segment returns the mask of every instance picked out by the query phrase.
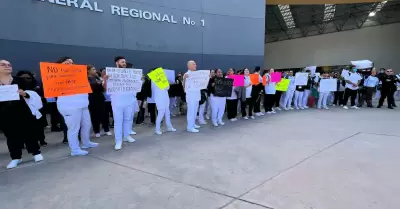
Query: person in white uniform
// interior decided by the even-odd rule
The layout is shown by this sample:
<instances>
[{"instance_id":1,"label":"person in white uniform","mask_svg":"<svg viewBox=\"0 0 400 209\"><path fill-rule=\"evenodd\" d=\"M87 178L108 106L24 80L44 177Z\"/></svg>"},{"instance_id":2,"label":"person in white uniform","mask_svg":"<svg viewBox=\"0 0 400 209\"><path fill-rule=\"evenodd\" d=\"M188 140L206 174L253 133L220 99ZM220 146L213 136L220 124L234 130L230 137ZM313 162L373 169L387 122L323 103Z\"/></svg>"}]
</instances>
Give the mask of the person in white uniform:
<instances>
[{"instance_id":1,"label":"person in white uniform","mask_svg":"<svg viewBox=\"0 0 400 209\"><path fill-rule=\"evenodd\" d=\"M352 72L350 72L350 75L346 78L346 83L344 97L344 104L343 108L345 109L349 109L347 106L348 99L350 98L351 100L351 108L354 109L360 109L356 106L356 102L357 92L359 88L359 85L362 79L362 78L357 72L357 68L352 68Z\"/></svg>"},{"instance_id":2,"label":"person in white uniform","mask_svg":"<svg viewBox=\"0 0 400 209\"><path fill-rule=\"evenodd\" d=\"M294 93L296 89L295 81L295 77L293 75L293 71L289 71L288 73L288 77L287 77L290 81L289 87L288 88L284 95L284 100L282 104L283 109L286 110L293 110L293 107L292 109L291 104L293 99Z\"/></svg>"},{"instance_id":3,"label":"person in white uniform","mask_svg":"<svg viewBox=\"0 0 400 209\"><path fill-rule=\"evenodd\" d=\"M135 139L130 136L132 130L135 107L137 105L136 92L123 92L119 93L114 93L110 94L113 112L114 122L115 146L115 150L121 150L123 141L131 143L135 142ZM127 65L125 57L119 56L114 59L117 68L126 68ZM108 77L105 75L105 86L107 81Z\"/></svg>"},{"instance_id":4,"label":"person in white uniform","mask_svg":"<svg viewBox=\"0 0 400 209\"><path fill-rule=\"evenodd\" d=\"M269 114L274 114L276 113L274 109L273 108L276 91L276 82L271 82L271 74L274 73L274 69L270 69L268 74L264 75L266 76L266 84L264 87L264 91L265 95L264 96L264 108L266 113Z\"/></svg>"},{"instance_id":5,"label":"person in white uniform","mask_svg":"<svg viewBox=\"0 0 400 209\"><path fill-rule=\"evenodd\" d=\"M189 132L196 133L200 131L197 129L201 127L195 123L196 121L197 111L199 106L199 102L201 98L200 90L186 90L185 86L186 82L186 79L189 78L192 72L196 71L197 67L196 63L192 60L191 60L187 62L187 66L188 70L184 75L184 80L183 84L186 96L187 110L187 131Z\"/></svg>"},{"instance_id":6,"label":"person in white uniform","mask_svg":"<svg viewBox=\"0 0 400 209\"><path fill-rule=\"evenodd\" d=\"M159 135L161 135L162 134L161 125L163 119L165 116L165 122L167 127L167 131L170 132L174 132L177 130L172 126L171 121L170 102L169 94L168 93L169 87L168 87L164 89L160 89L152 80L151 82L152 98L154 98L154 100L158 112L156 120L156 124L155 133ZM153 68L150 72L154 70Z\"/></svg>"},{"instance_id":7,"label":"person in white uniform","mask_svg":"<svg viewBox=\"0 0 400 209\"><path fill-rule=\"evenodd\" d=\"M225 110L226 101L226 97L221 97L214 95L215 93L215 79L218 78L223 78L223 74L221 69L217 69L216 71L216 75L215 77L210 79L208 86L208 90L210 94L210 97L212 117L211 116L213 126L217 127L219 125L223 125L225 124L222 120Z\"/></svg>"},{"instance_id":8,"label":"person in white uniform","mask_svg":"<svg viewBox=\"0 0 400 209\"><path fill-rule=\"evenodd\" d=\"M327 103L328 97L331 92L329 91L321 91L320 84L322 79L329 79L329 73L327 72L323 72L322 77L318 79L316 83L317 89L319 93L319 96L317 106L318 109L324 109L329 110Z\"/></svg>"},{"instance_id":9,"label":"person in white uniform","mask_svg":"<svg viewBox=\"0 0 400 209\"><path fill-rule=\"evenodd\" d=\"M67 131L68 143L71 150L71 156L83 156L88 154L88 151L81 149L86 149L96 147L100 144L92 142L91 143L90 138L91 121L90 114L88 108L89 103L88 94L76 94L78 95L63 96L59 96L57 100L57 107L59 111L63 117L66 125L68 129ZM57 62L63 64L74 64L73 60L68 57L63 57ZM79 132L81 136L82 146L81 148L78 137Z\"/></svg>"}]
</instances>

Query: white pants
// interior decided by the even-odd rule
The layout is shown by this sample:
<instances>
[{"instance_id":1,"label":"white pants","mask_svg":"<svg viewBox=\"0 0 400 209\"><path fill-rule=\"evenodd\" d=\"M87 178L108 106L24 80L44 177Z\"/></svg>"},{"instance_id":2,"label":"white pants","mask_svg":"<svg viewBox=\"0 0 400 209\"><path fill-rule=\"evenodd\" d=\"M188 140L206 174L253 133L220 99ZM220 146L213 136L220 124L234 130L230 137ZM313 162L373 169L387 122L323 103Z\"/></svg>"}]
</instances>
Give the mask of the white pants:
<instances>
[{"instance_id":1,"label":"white pants","mask_svg":"<svg viewBox=\"0 0 400 209\"><path fill-rule=\"evenodd\" d=\"M303 96L302 107L306 107L308 102L308 100L311 90L307 89L305 89Z\"/></svg>"},{"instance_id":2,"label":"white pants","mask_svg":"<svg viewBox=\"0 0 400 209\"><path fill-rule=\"evenodd\" d=\"M205 122L204 117L205 110L206 106L206 102L205 102L201 105L199 105L199 121L200 123L204 123Z\"/></svg>"},{"instance_id":3,"label":"white pants","mask_svg":"<svg viewBox=\"0 0 400 209\"><path fill-rule=\"evenodd\" d=\"M293 99L294 93L295 90L288 89L286 92L283 103L282 104L283 107L285 108L289 108L291 105Z\"/></svg>"},{"instance_id":4,"label":"white pants","mask_svg":"<svg viewBox=\"0 0 400 209\"><path fill-rule=\"evenodd\" d=\"M304 91L295 91L294 107L295 106L297 108L303 107L303 101Z\"/></svg>"},{"instance_id":5,"label":"white pants","mask_svg":"<svg viewBox=\"0 0 400 209\"><path fill-rule=\"evenodd\" d=\"M380 90L377 90L375 95L374 100L376 100L380 98L381 94Z\"/></svg>"},{"instance_id":6,"label":"white pants","mask_svg":"<svg viewBox=\"0 0 400 209\"><path fill-rule=\"evenodd\" d=\"M125 137L129 136L129 135L132 130L134 113L134 108L133 104L131 105L121 106L117 106L113 105L112 108L113 110L115 139L116 143L118 142L122 142L123 137Z\"/></svg>"},{"instance_id":7,"label":"white pants","mask_svg":"<svg viewBox=\"0 0 400 209\"><path fill-rule=\"evenodd\" d=\"M199 106L199 102L198 100L192 101L187 99L187 130L190 130L195 128L195 124L197 113L198 108Z\"/></svg>"},{"instance_id":8,"label":"white pants","mask_svg":"<svg viewBox=\"0 0 400 209\"><path fill-rule=\"evenodd\" d=\"M214 123L221 122L225 111L226 99L225 97L211 97L210 102L211 102L212 122Z\"/></svg>"},{"instance_id":9,"label":"white pants","mask_svg":"<svg viewBox=\"0 0 400 209\"><path fill-rule=\"evenodd\" d=\"M163 118L165 117L165 119L166 125L168 129L172 129L173 127L171 123L170 116L170 112L169 108L163 108L165 109L160 109L158 110L158 114L156 120L156 131L161 131L161 123Z\"/></svg>"},{"instance_id":10,"label":"white pants","mask_svg":"<svg viewBox=\"0 0 400 209\"><path fill-rule=\"evenodd\" d=\"M317 108L327 107L327 100L330 93L331 92L319 92L319 97L318 101Z\"/></svg>"},{"instance_id":11,"label":"white pants","mask_svg":"<svg viewBox=\"0 0 400 209\"><path fill-rule=\"evenodd\" d=\"M78 137L79 131L81 135L81 140L83 145L88 145L90 141L90 133L91 123L90 114L88 108L86 107L87 108L71 109L59 109L59 111L63 116L66 125L68 129L67 133L68 141L71 151L76 151L81 149L80 146Z\"/></svg>"}]
</instances>

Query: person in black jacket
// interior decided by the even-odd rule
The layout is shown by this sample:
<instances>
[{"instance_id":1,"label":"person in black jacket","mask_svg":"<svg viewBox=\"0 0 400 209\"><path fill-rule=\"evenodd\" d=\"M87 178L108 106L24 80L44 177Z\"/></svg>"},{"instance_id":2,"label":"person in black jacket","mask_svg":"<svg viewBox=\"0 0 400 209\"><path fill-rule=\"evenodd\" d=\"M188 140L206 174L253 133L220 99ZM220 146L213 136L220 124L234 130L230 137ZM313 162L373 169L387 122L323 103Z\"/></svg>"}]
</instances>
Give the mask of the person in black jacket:
<instances>
[{"instance_id":1,"label":"person in black jacket","mask_svg":"<svg viewBox=\"0 0 400 209\"><path fill-rule=\"evenodd\" d=\"M87 68L88 79L92 90L88 97L89 99L89 106L88 106L90 113L92 125L93 130L96 138L101 137L100 132L100 123L106 135L110 136L112 135L110 131L109 120L106 110L105 102L104 89L102 81L98 76L96 69L93 65L88 65Z\"/></svg>"},{"instance_id":2,"label":"person in black jacket","mask_svg":"<svg viewBox=\"0 0 400 209\"><path fill-rule=\"evenodd\" d=\"M7 145L10 153L11 161L7 166L8 170L16 167L22 162L22 149L25 143L27 151L33 155L36 163L43 160L38 142L40 137L38 134L37 126L31 124L36 124L38 123L36 118L31 111L25 100L30 98L30 95L24 91L29 89L29 85L23 80L21 78L12 76L12 64L6 60L0 60L0 86L18 85L18 89L19 99L12 101L0 101L0 125L7 139Z\"/></svg>"},{"instance_id":3,"label":"person in black jacket","mask_svg":"<svg viewBox=\"0 0 400 209\"><path fill-rule=\"evenodd\" d=\"M381 108L385 99L386 97L388 106L389 109L393 109L393 107L396 107L394 101L394 92L397 90L396 83L400 81L399 80L394 74L393 76L393 70L391 69L386 69L385 72L385 74L379 77L379 78L382 83L381 92L381 96L379 100L379 104L377 108Z\"/></svg>"}]
</instances>

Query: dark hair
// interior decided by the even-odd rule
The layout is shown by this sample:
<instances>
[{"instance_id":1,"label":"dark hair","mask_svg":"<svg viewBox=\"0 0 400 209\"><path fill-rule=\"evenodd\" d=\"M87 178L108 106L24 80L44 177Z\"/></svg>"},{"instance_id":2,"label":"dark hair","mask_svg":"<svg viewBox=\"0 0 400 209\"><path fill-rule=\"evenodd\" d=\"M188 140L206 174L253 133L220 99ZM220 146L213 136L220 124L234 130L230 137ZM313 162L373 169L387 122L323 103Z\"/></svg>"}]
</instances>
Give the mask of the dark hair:
<instances>
[{"instance_id":1,"label":"dark hair","mask_svg":"<svg viewBox=\"0 0 400 209\"><path fill-rule=\"evenodd\" d=\"M126 66L128 68L132 68L133 66L133 64L131 63L127 63Z\"/></svg>"},{"instance_id":2,"label":"dark hair","mask_svg":"<svg viewBox=\"0 0 400 209\"><path fill-rule=\"evenodd\" d=\"M65 56L66 57L62 57L55 63L62 63L69 59L73 60L69 57Z\"/></svg>"},{"instance_id":3,"label":"dark hair","mask_svg":"<svg viewBox=\"0 0 400 209\"><path fill-rule=\"evenodd\" d=\"M94 68L94 65L89 65L91 64L87 65L87 71L92 70L90 69Z\"/></svg>"},{"instance_id":4,"label":"dark hair","mask_svg":"<svg viewBox=\"0 0 400 209\"><path fill-rule=\"evenodd\" d=\"M17 71L19 72L15 75L18 77L19 77L25 74L29 75L31 78L34 78L34 76L32 72L24 70L20 70L22 71Z\"/></svg>"},{"instance_id":5,"label":"dark hair","mask_svg":"<svg viewBox=\"0 0 400 209\"><path fill-rule=\"evenodd\" d=\"M380 71L383 71L381 70L386 71L386 69L384 68L380 68Z\"/></svg>"},{"instance_id":6,"label":"dark hair","mask_svg":"<svg viewBox=\"0 0 400 209\"><path fill-rule=\"evenodd\" d=\"M103 68L100 69L99 72L102 72L107 69L103 67Z\"/></svg>"},{"instance_id":7,"label":"dark hair","mask_svg":"<svg viewBox=\"0 0 400 209\"><path fill-rule=\"evenodd\" d=\"M117 62L122 59L124 59L126 58L122 56L118 56L114 58L114 61Z\"/></svg>"},{"instance_id":8,"label":"dark hair","mask_svg":"<svg viewBox=\"0 0 400 209\"><path fill-rule=\"evenodd\" d=\"M260 71L260 67L258 66L256 66L253 72L259 72Z\"/></svg>"}]
</instances>

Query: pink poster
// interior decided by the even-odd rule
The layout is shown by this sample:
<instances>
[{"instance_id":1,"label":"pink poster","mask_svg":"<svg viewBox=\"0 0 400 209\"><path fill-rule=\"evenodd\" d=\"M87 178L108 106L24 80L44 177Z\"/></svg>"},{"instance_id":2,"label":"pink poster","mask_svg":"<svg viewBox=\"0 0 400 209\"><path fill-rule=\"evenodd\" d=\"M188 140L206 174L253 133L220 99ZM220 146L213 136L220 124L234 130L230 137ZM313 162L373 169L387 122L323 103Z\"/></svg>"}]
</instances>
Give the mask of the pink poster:
<instances>
[{"instance_id":1,"label":"pink poster","mask_svg":"<svg viewBox=\"0 0 400 209\"><path fill-rule=\"evenodd\" d=\"M234 79L233 87L234 86L244 86L244 75L229 75L228 78Z\"/></svg>"},{"instance_id":2,"label":"pink poster","mask_svg":"<svg viewBox=\"0 0 400 209\"><path fill-rule=\"evenodd\" d=\"M271 73L271 82L280 82L282 78L281 79L282 73L280 72L273 72L275 73Z\"/></svg>"}]
</instances>

